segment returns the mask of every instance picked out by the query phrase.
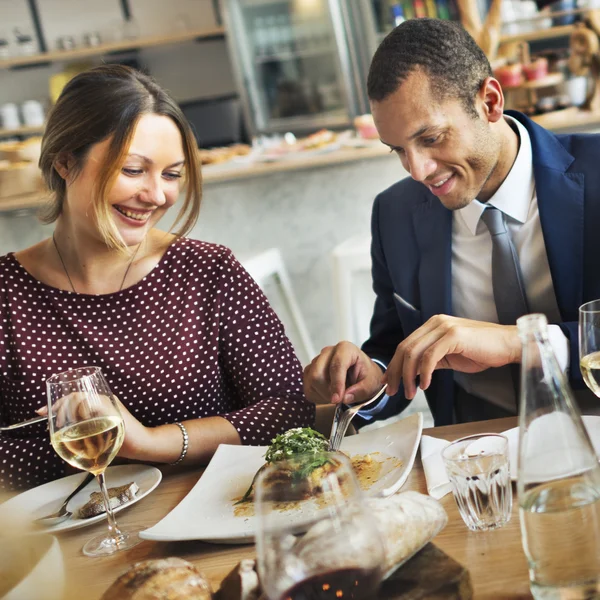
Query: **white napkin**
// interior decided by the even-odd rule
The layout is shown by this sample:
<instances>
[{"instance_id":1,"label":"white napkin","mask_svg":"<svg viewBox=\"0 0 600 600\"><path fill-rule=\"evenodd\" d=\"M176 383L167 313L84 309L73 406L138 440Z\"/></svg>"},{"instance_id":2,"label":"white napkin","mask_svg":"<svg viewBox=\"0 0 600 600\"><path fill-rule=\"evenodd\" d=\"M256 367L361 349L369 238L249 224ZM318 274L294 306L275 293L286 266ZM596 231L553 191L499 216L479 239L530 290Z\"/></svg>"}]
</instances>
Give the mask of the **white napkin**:
<instances>
[{"instance_id":1,"label":"white napkin","mask_svg":"<svg viewBox=\"0 0 600 600\"><path fill-rule=\"evenodd\" d=\"M421 455L428 493L433 497L438 500L452 491L442 458L441 454L444 448L449 445L450 441L423 435L420 443ZM561 414L554 414L538 418L539 426L544 433L544 439L551 442L553 429L559 435L566 436L567 431ZM600 459L600 417L588 415L581 417L597 453ZM502 432L509 440L509 454L511 474L512 478L516 477L518 446L518 427ZM555 460L548 468L554 469L557 464ZM564 468L569 469L568 465ZM545 476L549 476L546 472Z\"/></svg>"},{"instance_id":2,"label":"white napkin","mask_svg":"<svg viewBox=\"0 0 600 600\"><path fill-rule=\"evenodd\" d=\"M452 491L452 487L447 475L441 454L445 447L449 445L449 441L425 435L423 435L420 443L421 457L429 495L438 500Z\"/></svg>"}]
</instances>

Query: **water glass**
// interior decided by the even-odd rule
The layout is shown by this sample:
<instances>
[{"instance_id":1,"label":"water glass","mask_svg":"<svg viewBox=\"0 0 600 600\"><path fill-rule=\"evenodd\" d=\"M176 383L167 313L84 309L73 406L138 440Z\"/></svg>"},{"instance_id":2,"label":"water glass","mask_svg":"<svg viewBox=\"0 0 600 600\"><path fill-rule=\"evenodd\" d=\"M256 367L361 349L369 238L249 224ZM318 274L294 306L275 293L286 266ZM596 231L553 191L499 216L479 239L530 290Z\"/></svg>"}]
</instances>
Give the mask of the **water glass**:
<instances>
[{"instance_id":1,"label":"water glass","mask_svg":"<svg viewBox=\"0 0 600 600\"><path fill-rule=\"evenodd\" d=\"M442 456L445 466L461 516L469 529L473 531L485 531L502 527L510 520L512 505L512 493L508 452L508 440L505 436L497 434L480 434L462 438L454 442L444 449Z\"/></svg>"}]
</instances>

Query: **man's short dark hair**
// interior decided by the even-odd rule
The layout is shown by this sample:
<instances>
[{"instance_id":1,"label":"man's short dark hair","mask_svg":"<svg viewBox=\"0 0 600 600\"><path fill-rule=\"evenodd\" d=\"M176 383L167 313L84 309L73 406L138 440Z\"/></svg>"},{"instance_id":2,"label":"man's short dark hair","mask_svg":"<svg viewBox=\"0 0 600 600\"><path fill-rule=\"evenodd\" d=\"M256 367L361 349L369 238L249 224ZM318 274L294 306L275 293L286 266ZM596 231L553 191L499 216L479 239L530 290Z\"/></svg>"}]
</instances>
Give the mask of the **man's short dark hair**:
<instances>
[{"instance_id":1,"label":"man's short dark hair","mask_svg":"<svg viewBox=\"0 0 600 600\"><path fill-rule=\"evenodd\" d=\"M387 35L374 54L368 74L367 89L369 98L374 101L382 101L394 93L412 72L421 70L428 76L432 90L440 100L455 98L461 100L466 110L475 116L474 101L475 97L485 79L493 74L488 60L484 53L461 25L449 21L425 18L415 18L404 22Z\"/></svg>"}]
</instances>

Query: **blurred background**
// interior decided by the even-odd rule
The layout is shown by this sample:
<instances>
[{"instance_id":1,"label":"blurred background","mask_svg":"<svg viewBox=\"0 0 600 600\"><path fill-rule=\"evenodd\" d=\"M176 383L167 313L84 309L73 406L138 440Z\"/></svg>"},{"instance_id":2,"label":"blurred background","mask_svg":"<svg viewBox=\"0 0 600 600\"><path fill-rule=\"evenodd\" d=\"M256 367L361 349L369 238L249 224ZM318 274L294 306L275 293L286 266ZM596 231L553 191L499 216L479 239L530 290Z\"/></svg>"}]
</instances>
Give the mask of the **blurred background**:
<instances>
[{"instance_id":1,"label":"blurred background","mask_svg":"<svg viewBox=\"0 0 600 600\"><path fill-rule=\"evenodd\" d=\"M77 73L101 62L125 63L149 73L176 98L195 130L205 180L202 216L191 236L228 245L260 283L280 315L304 364L323 347L345 338L359 344L366 338L373 297L370 287L369 229L371 205L376 194L406 175L397 159L379 142L370 114L364 85L371 56L384 36L405 19L427 16L460 21L483 48L505 90L508 108L517 108L553 131L600 131L599 44L600 0L421 0L131 0L0 0L0 255L22 249L48 236L51 228L41 225L35 214L47 198L40 181L37 163L46 114L68 80Z\"/></svg>"}]
</instances>

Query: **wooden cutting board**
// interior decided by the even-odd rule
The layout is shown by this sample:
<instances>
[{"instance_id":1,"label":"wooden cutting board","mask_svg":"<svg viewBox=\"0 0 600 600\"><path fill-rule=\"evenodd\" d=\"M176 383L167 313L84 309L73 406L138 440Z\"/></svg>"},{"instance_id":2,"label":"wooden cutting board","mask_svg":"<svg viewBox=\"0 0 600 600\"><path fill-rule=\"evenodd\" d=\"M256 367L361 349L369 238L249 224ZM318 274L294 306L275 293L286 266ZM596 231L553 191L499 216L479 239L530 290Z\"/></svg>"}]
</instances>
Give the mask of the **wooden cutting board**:
<instances>
[{"instance_id":1,"label":"wooden cutting board","mask_svg":"<svg viewBox=\"0 0 600 600\"><path fill-rule=\"evenodd\" d=\"M376 600L468 600L474 597L469 571L430 542L420 551L387 579L381 586Z\"/></svg>"},{"instance_id":2,"label":"wooden cutting board","mask_svg":"<svg viewBox=\"0 0 600 600\"><path fill-rule=\"evenodd\" d=\"M447 555L430 542L406 563L397 569L382 585L377 596L372 600L470 600L473 596L472 586L468 570ZM240 579L238 575L239 564L224 580L221 588L216 595L217 600L240 600L241 596ZM265 600L262 595L259 600Z\"/></svg>"}]
</instances>

